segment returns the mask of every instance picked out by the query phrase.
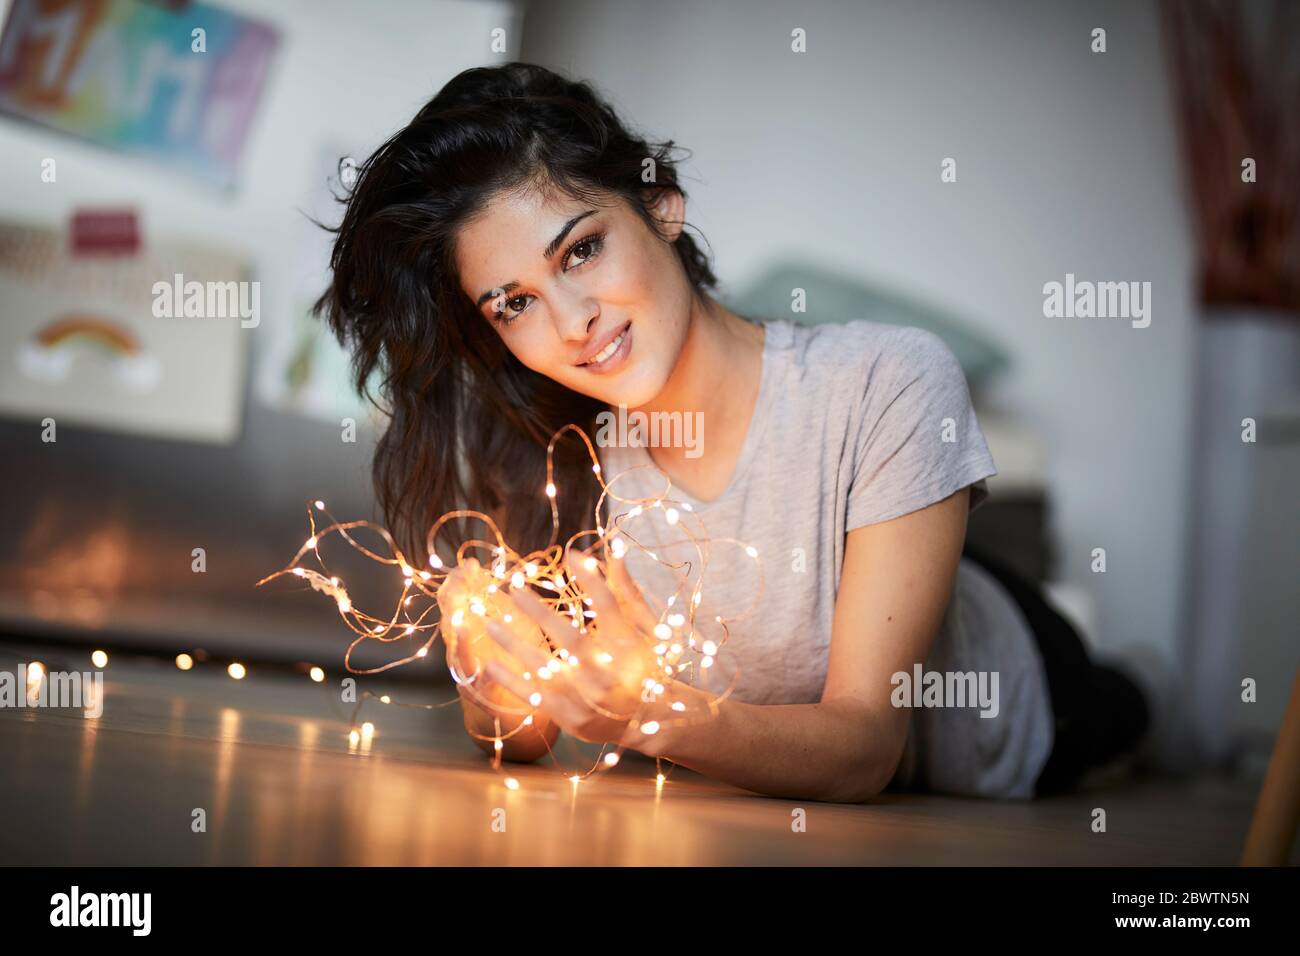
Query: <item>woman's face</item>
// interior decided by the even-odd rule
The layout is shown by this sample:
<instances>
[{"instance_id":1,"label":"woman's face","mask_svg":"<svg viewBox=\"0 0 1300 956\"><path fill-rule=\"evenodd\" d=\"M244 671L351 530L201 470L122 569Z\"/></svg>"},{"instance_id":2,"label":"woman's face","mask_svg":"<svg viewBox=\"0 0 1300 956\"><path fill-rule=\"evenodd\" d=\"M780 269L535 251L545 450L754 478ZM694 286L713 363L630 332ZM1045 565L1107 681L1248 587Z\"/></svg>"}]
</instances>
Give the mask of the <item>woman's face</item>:
<instances>
[{"instance_id":1,"label":"woman's face","mask_svg":"<svg viewBox=\"0 0 1300 956\"><path fill-rule=\"evenodd\" d=\"M691 289L684 270L670 243L679 234L685 205L681 194L667 189L651 214L671 224L663 226L668 242L659 236L622 200L599 206L560 195L544 196L536 189L499 193L480 216L465 225L457 236L456 259L463 289L509 350L527 367L575 391L615 405L635 408L649 403L664 388L682 349L691 315Z\"/></svg>"}]
</instances>

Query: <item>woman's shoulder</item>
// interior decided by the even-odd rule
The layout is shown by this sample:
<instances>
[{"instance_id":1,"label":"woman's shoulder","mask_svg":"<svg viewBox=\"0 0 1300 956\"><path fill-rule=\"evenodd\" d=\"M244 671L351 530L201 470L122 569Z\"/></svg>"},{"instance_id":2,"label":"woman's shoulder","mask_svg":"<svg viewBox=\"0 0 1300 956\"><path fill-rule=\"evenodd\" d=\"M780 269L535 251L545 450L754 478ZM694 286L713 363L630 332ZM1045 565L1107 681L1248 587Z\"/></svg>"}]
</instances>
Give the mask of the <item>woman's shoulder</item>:
<instances>
[{"instance_id":1,"label":"woman's shoulder","mask_svg":"<svg viewBox=\"0 0 1300 956\"><path fill-rule=\"evenodd\" d=\"M927 329L856 319L838 323L801 324L787 318L769 324L769 334L775 330L775 346L788 350L795 366L813 373L820 378L836 378L838 384L846 384L845 379L860 382L864 388L894 390L920 380L946 385L965 384L964 374L953 352L943 339Z\"/></svg>"}]
</instances>

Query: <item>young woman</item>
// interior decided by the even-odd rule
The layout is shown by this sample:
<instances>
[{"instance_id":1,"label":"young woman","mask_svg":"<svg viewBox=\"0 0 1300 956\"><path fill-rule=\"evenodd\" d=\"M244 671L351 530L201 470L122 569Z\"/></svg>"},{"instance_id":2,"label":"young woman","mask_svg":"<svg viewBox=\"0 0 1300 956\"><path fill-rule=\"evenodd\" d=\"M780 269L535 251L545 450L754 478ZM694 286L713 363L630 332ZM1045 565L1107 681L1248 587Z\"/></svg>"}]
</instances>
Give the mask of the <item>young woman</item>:
<instances>
[{"instance_id":1,"label":"young woman","mask_svg":"<svg viewBox=\"0 0 1300 956\"><path fill-rule=\"evenodd\" d=\"M754 611L732 626L717 657L719 689L732 688L707 721L611 719L636 709L637 685L591 656L549 685L533 719L508 738L503 757L525 761L545 754L561 729L585 740L620 744L766 795L860 802L890 785L996 797L1028 797L1069 787L1087 770L1133 747L1147 725L1143 694L1121 674L1092 664L1069 624L1005 569L962 556L966 522L996 471L978 426L961 369L940 339L924 331L860 321L813 327L738 317L708 293L717 285L708 260L684 229L686 198L666 144L639 139L589 87L534 65L515 63L460 73L361 166L332 250L332 284L316 307L352 354L361 393L376 370L389 423L377 447L373 473L384 518L406 553L424 561L424 533L444 512L470 507L496 516L512 548L522 553L550 542L552 516L542 490L547 442L562 425L575 423L595 438L601 412L678 413L706 426L693 447L601 447L602 471L624 499L656 495L667 480L711 538L744 540L763 557L762 595ZM520 711L540 683L528 673L546 662L526 633L572 634L526 587L515 596L514 622L488 627L498 646L478 680L478 692ZM608 563L607 575L571 568L596 601L602 645L636 655L630 631L653 597L657 614L673 585L640 550ZM592 524L598 486L584 445L567 440L555 449L561 541ZM735 548L710 553L698 621L742 609L759 584L752 558ZM974 675L964 707L910 685L927 673ZM488 750L497 732L492 714L463 695L467 730ZM675 683L696 714L710 697Z\"/></svg>"}]
</instances>

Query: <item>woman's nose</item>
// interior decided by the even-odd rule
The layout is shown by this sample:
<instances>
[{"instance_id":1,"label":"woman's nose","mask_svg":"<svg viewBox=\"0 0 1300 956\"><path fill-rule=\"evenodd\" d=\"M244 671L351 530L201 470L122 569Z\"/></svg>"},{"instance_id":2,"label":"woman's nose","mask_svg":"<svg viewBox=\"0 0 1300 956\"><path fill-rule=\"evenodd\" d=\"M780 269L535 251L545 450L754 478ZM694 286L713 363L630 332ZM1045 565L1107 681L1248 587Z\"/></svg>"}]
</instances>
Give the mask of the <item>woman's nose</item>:
<instances>
[{"instance_id":1,"label":"woman's nose","mask_svg":"<svg viewBox=\"0 0 1300 956\"><path fill-rule=\"evenodd\" d=\"M599 316L599 308L597 303L589 297L578 294L573 294L560 300L556 305L555 316L557 332L562 340L580 343L586 341L594 330Z\"/></svg>"}]
</instances>

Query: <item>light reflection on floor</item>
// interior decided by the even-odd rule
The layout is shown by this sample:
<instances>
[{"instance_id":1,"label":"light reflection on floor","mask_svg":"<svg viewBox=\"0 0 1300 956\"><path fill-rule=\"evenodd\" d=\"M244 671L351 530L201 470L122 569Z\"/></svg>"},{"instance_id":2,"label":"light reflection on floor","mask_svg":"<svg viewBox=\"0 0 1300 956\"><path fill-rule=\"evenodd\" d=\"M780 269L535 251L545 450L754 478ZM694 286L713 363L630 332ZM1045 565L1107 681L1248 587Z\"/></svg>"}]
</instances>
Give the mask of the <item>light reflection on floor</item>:
<instances>
[{"instance_id":1,"label":"light reflection on floor","mask_svg":"<svg viewBox=\"0 0 1300 956\"><path fill-rule=\"evenodd\" d=\"M457 706L436 710L404 709L367 701L358 719L375 723L374 736L350 742L352 705L341 702L337 683L251 672L238 682L217 668L182 673L168 665L112 661L106 673L103 716L94 720L63 710L1 709L0 861L10 864L556 865L941 864L1057 863L1062 864L1232 864L1236 860L1254 801L1249 786L1153 784L1030 804L891 794L867 805L849 806L769 799L712 782L678 767L657 787L654 762L629 752L615 769L574 785L555 767L506 765L507 774L497 773L463 734ZM392 693L427 704L455 694L444 686L424 693L407 685ZM1108 807L1109 833L1090 833L1089 809ZM566 756L568 772L587 770L596 751ZM795 806L807 810L806 833L790 827ZM0 669L15 667L21 652L4 648ZM196 810L203 810L207 831L195 832ZM518 791L505 786L506 774L518 779Z\"/></svg>"}]
</instances>

